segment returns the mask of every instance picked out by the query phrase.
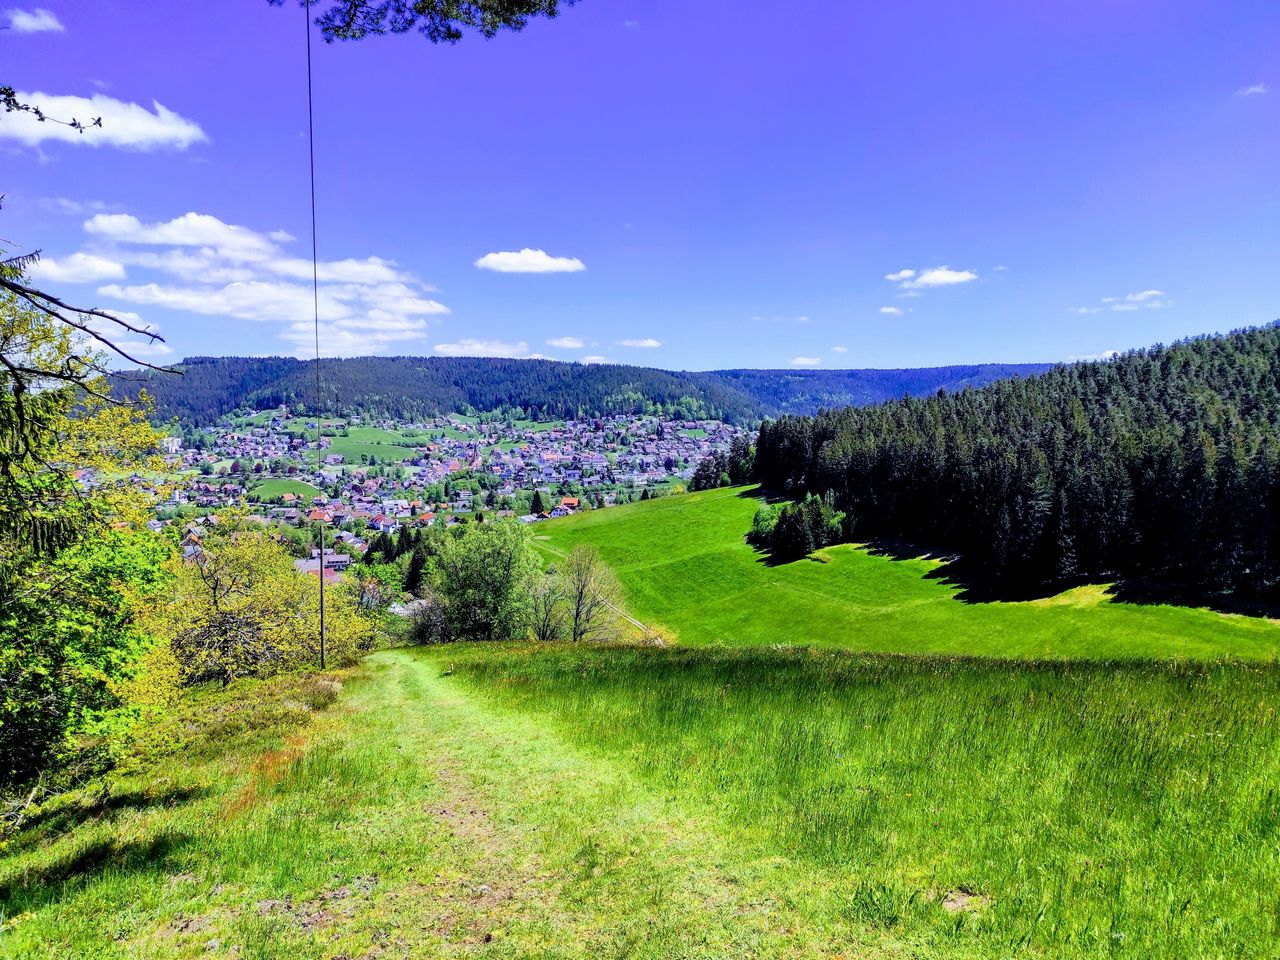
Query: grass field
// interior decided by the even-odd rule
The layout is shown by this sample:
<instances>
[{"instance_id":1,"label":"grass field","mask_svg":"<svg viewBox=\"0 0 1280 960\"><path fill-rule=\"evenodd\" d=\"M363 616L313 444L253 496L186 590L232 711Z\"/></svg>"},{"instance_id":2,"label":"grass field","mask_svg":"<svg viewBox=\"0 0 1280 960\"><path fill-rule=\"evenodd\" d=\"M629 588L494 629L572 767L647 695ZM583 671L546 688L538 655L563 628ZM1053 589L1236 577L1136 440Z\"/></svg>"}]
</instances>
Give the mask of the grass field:
<instances>
[{"instance_id":1,"label":"grass field","mask_svg":"<svg viewBox=\"0 0 1280 960\"><path fill-rule=\"evenodd\" d=\"M892 560L848 545L825 549L814 558L774 567L742 539L760 502L745 488L731 488L647 501L547 522L535 528L541 544L563 552L580 543L595 545L621 578L635 616L674 629L682 643L724 645L801 645L884 652L1080 658L1163 657L1275 659L1280 653L1280 623L1174 606L1149 606L1112 602L1103 586L1082 587L1045 600L1011 603L967 603L957 599L958 588L928 576L940 565L931 560Z\"/></svg>"},{"instance_id":2,"label":"grass field","mask_svg":"<svg viewBox=\"0 0 1280 960\"><path fill-rule=\"evenodd\" d=\"M257 484L250 489L250 495L265 501L272 501L277 500L285 494L290 493L307 500L322 493L319 489L308 483L299 480L284 478L269 478Z\"/></svg>"},{"instance_id":3,"label":"grass field","mask_svg":"<svg viewBox=\"0 0 1280 960\"><path fill-rule=\"evenodd\" d=\"M199 695L110 780L59 800L8 845L0 862L1 952L20 958L248 957L738 958L1273 957L1280 918L1277 783L1280 778L1280 683L1272 667L1043 665L758 650L476 647L378 653L342 679L290 678Z\"/></svg>"}]
</instances>

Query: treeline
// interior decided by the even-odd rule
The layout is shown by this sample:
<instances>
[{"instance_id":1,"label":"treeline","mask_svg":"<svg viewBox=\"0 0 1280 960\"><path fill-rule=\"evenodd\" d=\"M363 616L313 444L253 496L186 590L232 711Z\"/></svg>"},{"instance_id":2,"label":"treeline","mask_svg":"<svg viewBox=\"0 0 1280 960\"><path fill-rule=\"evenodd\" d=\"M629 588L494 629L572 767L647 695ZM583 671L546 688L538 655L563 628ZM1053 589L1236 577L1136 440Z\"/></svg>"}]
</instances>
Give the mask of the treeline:
<instances>
[{"instance_id":1,"label":"treeline","mask_svg":"<svg viewBox=\"0 0 1280 960\"><path fill-rule=\"evenodd\" d=\"M1170 586L1274 599L1280 579L1280 326L1272 325L1137 351L1110 361L1059 367L1041 376L1000 381L984 388L869 407L830 410L811 418L786 416L763 425L757 441L756 470L765 486L790 495L829 495L832 508L843 513L844 539L902 538L962 554L975 573L1003 585L1037 585L1087 578L1154 578Z\"/></svg>"},{"instance_id":2,"label":"treeline","mask_svg":"<svg viewBox=\"0 0 1280 960\"><path fill-rule=\"evenodd\" d=\"M865 403L989 382L999 376L1045 369L1039 365L929 368L920 370L734 371L678 372L613 364L588 365L550 361L479 358L366 357L323 361L319 406L322 414L380 416L413 421L447 413L502 411L535 419L558 419L617 414L662 414L679 419L720 419L743 424L785 411L812 412L824 405ZM133 398L144 388L153 399L158 420L177 419L188 427L205 426L238 409L287 406L298 412L314 412L317 406L314 362L291 358L195 357L180 363L181 377L146 371L132 371L116 375L113 386L118 395Z\"/></svg>"}]
</instances>

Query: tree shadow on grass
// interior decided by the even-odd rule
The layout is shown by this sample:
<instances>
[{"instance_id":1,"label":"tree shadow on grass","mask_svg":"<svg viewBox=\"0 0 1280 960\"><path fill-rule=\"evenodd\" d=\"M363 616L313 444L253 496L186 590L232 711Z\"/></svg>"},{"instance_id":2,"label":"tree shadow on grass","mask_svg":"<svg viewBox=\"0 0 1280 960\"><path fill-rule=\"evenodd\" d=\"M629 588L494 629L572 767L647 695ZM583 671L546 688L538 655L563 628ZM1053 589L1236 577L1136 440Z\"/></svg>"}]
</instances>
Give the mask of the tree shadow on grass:
<instances>
[{"instance_id":1,"label":"tree shadow on grass","mask_svg":"<svg viewBox=\"0 0 1280 960\"><path fill-rule=\"evenodd\" d=\"M12 854L54 836L66 833L88 822L113 819L124 813L176 806L208 795L208 787L173 786L161 790L138 788L109 793L87 793L77 798L57 798L25 821L19 834L11 842L8 849Z\"/></svg>"},{"instance_id":2,"label":"tree shadow on grass","mask_svg":"<svg viewBox=\"0 0 1280 960\"><path fill-rule=\"evenodd\" d=\"M0 911L7 915L14 915L60 899L78 887L107 872L117 876L122 873L170 873L177 864L177 855L190 841L190 835L180 832L165 832L149 837L122 841L117 839L102 839L80 846L74 846L65 854L43 865L17 871L0 882Z\"/></svg>"},{"instance_id":3,"label":"tree shadow on grass","mask_svg":"<svg viewBox=\"0 0 1280 960\"><path fill-rule=\"evenodd\" d=\"M1230 593L1218 591L1209 591L1199 587L1180 585L1152 578L1132 578L1117 582L1110 591L1114 601L1138 605L1167 605L1206 608L1221 613L1275 619L1280 619L1280 594L1260 594Z\"/></svg>"},{"instance_id":4,"label":"tree shadow on grass","mask_svg":"<svg viewBox=\"0 0 1280 960\"><path fill-rule=\"evenodd\" d=\"M1023 602L1049 599L1071 589L1099 583L1100 577L1065 578L1041 582L1024 582L995 579L979 565L961 556L921 547L904 540L878 539L867 544L866 549L874 555L896 560L923 559L936 561L940 565L924 574L925 580L936 580L954 589L956 599L964 603ZM1107 596L1114 602L1137 605L1163 605L1208 609L1218 612L1280 619L1280 595L1253 596L1209 591L1168 578L1122 578L1108 585Z\"/></svg>"},{"instance_id":5,"label":"tree shadow on grass","mask_svg":"<svg viewBox=\"0 0 1280 960\"><path fill-rule=\"evenodd\" d=\"M735 496L741 499L753 500L771 504L788 502L790 498L785 495L765 490L761 485L754 485L739 491Z\"/></svg>"}]
</instances>

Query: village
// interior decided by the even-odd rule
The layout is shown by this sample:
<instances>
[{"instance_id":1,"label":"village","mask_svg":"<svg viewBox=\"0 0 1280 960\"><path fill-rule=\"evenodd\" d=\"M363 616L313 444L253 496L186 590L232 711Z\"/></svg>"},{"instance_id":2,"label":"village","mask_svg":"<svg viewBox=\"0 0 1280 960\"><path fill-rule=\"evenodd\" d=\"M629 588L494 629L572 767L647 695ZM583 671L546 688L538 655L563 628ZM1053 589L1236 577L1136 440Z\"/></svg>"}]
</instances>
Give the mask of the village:
<instances>
[{"instance_id":1,"label":"village","mask_svg":"<svg viewBox=\"0 0 1280 960\"><path fill-rule=\"evenodd\" d=\"M662 495L687 481L702 458L727 449L742 428L714 420L681 420L625 415L548 422L453 415L416 423L355 416L317 421L278 410L250 411L162 440L162 451L172 481L152 523L156 528L177 520L197 523L228 508L248 509L264 523L307 529L321 523L333 530L334 543L344 555L324 566L341 569L348 555L359 555L372 538L410 528L506 516L527 523ZM304 566L320 568L318 550L314 555Z\"/></svg>"}]
</instances>

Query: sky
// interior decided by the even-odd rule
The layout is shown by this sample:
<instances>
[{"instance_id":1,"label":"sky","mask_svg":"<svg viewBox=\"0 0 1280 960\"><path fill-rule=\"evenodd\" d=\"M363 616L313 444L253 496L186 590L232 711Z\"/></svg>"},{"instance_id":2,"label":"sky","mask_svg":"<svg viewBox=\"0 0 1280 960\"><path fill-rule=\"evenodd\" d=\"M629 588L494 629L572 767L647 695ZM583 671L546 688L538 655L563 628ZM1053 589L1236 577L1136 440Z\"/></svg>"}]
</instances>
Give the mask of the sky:
<instances>
[{"instance_id":1,"label":"sky","mask_svg":"<svg viewBox=\"0 0 1280 960\"><path fill-rule=\"evenodd\" d=\"M415 33L327 45L314 36L315 147L322 353L326 356L468 354L623 362L674 369L900 367L982 362L1067 361L1280 318L1280 5L1271 0L867 3L829 0L581 0L556 19L533 21L525 31L437 47ZM32 276L45 290L158 328L164 344L135 343L138 355L161 364L196 355L313 355L304 12L255 0L163 4L134 0L23 1L0 12L0 79L53 116L104 119L85 134L22 114L0 114L0 246L43 253Z\"/></svg>"}]
</instances>

